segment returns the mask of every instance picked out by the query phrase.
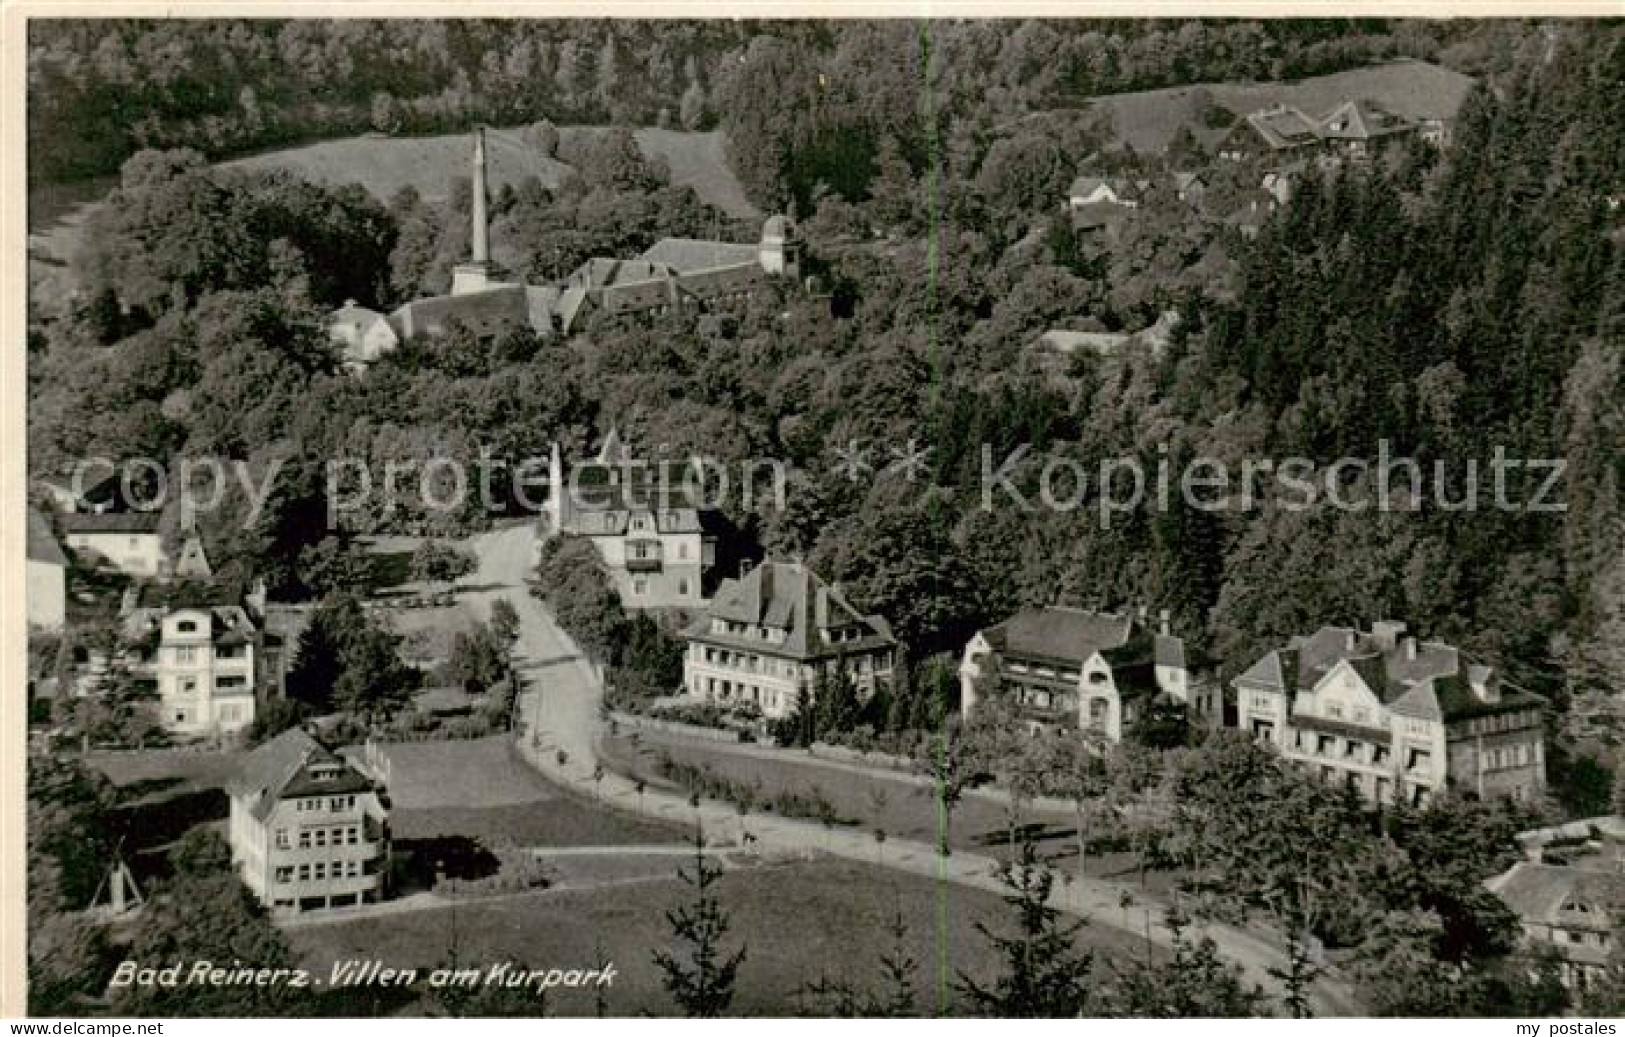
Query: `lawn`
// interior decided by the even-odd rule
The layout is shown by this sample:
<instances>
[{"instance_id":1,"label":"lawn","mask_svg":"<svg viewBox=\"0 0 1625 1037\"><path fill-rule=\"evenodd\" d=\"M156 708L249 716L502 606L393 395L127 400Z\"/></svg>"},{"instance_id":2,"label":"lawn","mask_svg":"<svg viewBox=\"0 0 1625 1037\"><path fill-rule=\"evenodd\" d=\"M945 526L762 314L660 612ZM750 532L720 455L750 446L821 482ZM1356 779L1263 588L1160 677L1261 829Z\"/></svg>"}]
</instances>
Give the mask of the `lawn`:
<instances>
[{"instance_id":1,"label":"lawn","mask_svg":"<svg viewBox=\"0 0 1625 1037\"><path fill-rule=\"evenodd\" d=\"M1092 104L1111 115L1119 140L1141 153L1157 153L1167 146L1181 125L1189 125L1200 138L1211 143L1225 132L1221 129L1203 128L1197 124L1193 93L1204 89L1216 104L1239 116L1279 104L1295 105L1313 116L1324 115L1340 102L1355 99L1373 101L1399 114L1415 118L1453 117L1473 85L1473 79L1442 67L1419 61L1401 61L1287 82L1249 83L1207 83L1092 98Z\"/></svg>"},{"instance_id":2,"label":"lawn","mask_svg":"<svg viewBox=\"0 0 1625 1037\"><path fill-rule=\"evenodd\" d=\"M605 757L617 771L659 784L657 762L661 752L690 765L709 766L715 775L747 785L760 782L760 802L782 793L824 797L844 822L870 830L880 826L890 838L904 838L935 844L938 830L937 806L931 789L880 769L856 770L830 767L787 752L778 756L744 755L694 740L642 731L635 745L628 734L609 737L602 742ZM1009 855L1010 816L1004 803L973 796L964 798L954 810L950 830L952 848L1003 859ZM1072 810L1060 811L1025 810L1021 823L1038 826L1035 835L1041 853L1061 868L1076 870L1076 819ZM1093 853L1085 864L1086 874L1140 883L1136 857L1127 852ZM1145 877L1145 888L1153 894L1169 889L1175 877L1153 871Z\"/></svg>"},{"instance_id":3,"label":"lawn","mask_svg":"<svg viewBox=\"0 0 1625 1037\"><path fill-rule=\"evenodd\" d=\"M479 842L509 841L523 845L564 846L678 842L684 837L681 830L667 823L647 821L594 806L581 794L569 793L548 782L522 761L509 735L501 735L477 740L435 741L391 744L383 747L391 762L390 786L392 827L398 839L406 841L459 835Z\"/></svg>"},{"instance_id":4,"label":"lawn","mask_svg":"<svg viewBox=\"0 0 1625 1037\"><path fill-rule=\"evenodd\" d=\"M952 1002L951 985L960 969L986 980L998 966L986 938L974 929L980 921L1000 932L1008 931L1010 909L995 895L851 862L817 859L729 871L716 886L731 921L725 947L746 947L732 1013L753 1016L794 1014L799 989L824 977L868 984L876 978L879 956L892 949L887 926L899 911L906 921L908 950L918 964L916 981L922 1009L933 1014ZM590 968L601 957L614 963L619 977L607 994L609 1011L617 1016L674 1014L650 955L671 944L665 912L689 900L689 892L674 878L619 882L596 890L559 889L495 901L289 929L289 937L306 964L321 974L337 959L383 957L387 966L428 968L448 957L454 940L458 961L467 967L515 961L533 968ZM1102 960L1144 954L1144 943L1110 927L1088 927L1078 939L1098 951L1097 970L1108 968ZM569 991L550 995L548 1014L585 1015L594 1011L591 991Z\"/></svg>"},{"instance_id":5,"label":"lawn","mask_svg":"<svg viewBox=\"0 0 1625 1037\"><path fill-rule=\"evenodd\" d=\"M126 796L138 801L153 797L163 797L222 788L234 775L243 754L189 748L131 751L95 751L86 756L86 763L103 774Z\"/></svg>"}]
</instances>

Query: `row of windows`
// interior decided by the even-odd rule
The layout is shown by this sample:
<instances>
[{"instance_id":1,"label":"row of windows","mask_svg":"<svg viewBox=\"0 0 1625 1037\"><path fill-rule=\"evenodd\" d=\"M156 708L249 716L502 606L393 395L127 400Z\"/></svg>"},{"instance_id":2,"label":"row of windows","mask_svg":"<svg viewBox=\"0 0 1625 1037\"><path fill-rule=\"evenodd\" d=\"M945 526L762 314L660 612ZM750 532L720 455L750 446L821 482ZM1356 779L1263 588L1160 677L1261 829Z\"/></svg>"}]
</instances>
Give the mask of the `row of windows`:
<instances>
[{"instance_id":1,"label":"row of windows","mask_svg":"<svg viewBox=\"0 0 1625 1037\"><path fill-rule=\"evenodd\" d=\"M632 597L646 597L649 592L648 578L643 576L634 576L632 580ZM683 577L678 580L677 594L681 597L687 597L690 592L690 582L688 578Z\"/></svg>"},{"instance_id":2,"label":"row of windows","mask_svg":"<svg viewBox=\"0 0 1625 1037\"><path fill-rule=\"evenodd\" d=\"M303 849L319 847L346 845L357 845L360 840L360 826L343 826L330 828L311 828L303 829L298 832L298 848ZM290 834L287 828L278 828L275 835L277 848L282 849L290 849Z\"/></svg>"},{"instance_id":3,"label":"row of windows","mask_svg":"<svg viewBox=\"0 0 1625 1037\"><path fill-rule=\"evenodd\" d=\"M1466 723L1466 732L1473 735L1492 734L1516 730L1536 725L1539 721L1538 714L1527 711L1498 714L1475 718Z\"/></svg>"},{"instance_id":4,"label":"row of windows","mask_svg":"<svg viewBox=\"0 0 1625 1037\"><path fill-rule=\"evenodd\" d=\"M321 812L325 809L333 812L354 809L357 798L353 795L336 796L325 799L318 797L295 800L295 812Z\"/></svg>"},{"instance_id":5,"label":"row of windows","mask_svg":"<svg viewBox=\"0 0 1625 1037\"><path fill-rule=\"evenodd\" d=\"M1374 744L1351 738L1339 738L1333 735L1299 730L1295 734L1295 746L1299 751L1327 758L1335 758L1372 766L1386 766L1391 758L1391 750L1386 746Z\"/></svg>"},{"instance_id":6,"label":"row of windows","mask_svg":"<svg viewBox=\"0 0 1625 1037\"><path fill-rule=\"evenodd\" d=\"M223 725L229 725L241 723L248 719L244 706L240 704L229 704L220 706L217 717L218 722ZM191 709L182 707L171 710L171 722L175 725L185 725L191 722L191 718L194 714Z\"/></svg>"},{"instance_id":7,"label":"row of windows","mask_svg":"<svg viewBox=\"0 0 1625 1037\"><path fill-rule=\"evenodd\" d=\"M276 882L285 883L296 881L320 881L332 878L351 878L360 877L362 873L362 862L354 860L342 861L306 863L295 866L279 866L276 870Z\"/></svg>"},{"instance_id":8,"label":"row of windows","mask_svg":"<svg viewBox=\"0 0 1625 1037\"><path fill-rule=\"evenodd\" d=\"M1349 711L1353 722L1363 724L1371 722L1370 710L1363 705L1354 707ZM1325 715L1332 719L1343 719L1345 715L1344 704L1339 702L1327 702L1325 706Z\"/></svg>"},{"instance_id":9,"label":"row of windows","mask_svg":"<svg viewBox=\"0 0 1625 1037\"><path fill-rule=\"evenodd\" d=\"M767 709L776 710L791 705L778 691L740 683L708 677L706 689L708 697L730 702L736 695L739 701L750 702Z\"/></svg>"},{"instance_id":10,"label":"row of windows","mask_svg":"<svg viewBox=\"0 0 1625 1037\"><path fill-rule=\"evenodd\" d=\"M1516 745L1490 748L1483 752L1484 769L1491 770L1524 767L1534 762L1534 751L1528 743L1521 743Z\"/></svg>"}]
</instances>

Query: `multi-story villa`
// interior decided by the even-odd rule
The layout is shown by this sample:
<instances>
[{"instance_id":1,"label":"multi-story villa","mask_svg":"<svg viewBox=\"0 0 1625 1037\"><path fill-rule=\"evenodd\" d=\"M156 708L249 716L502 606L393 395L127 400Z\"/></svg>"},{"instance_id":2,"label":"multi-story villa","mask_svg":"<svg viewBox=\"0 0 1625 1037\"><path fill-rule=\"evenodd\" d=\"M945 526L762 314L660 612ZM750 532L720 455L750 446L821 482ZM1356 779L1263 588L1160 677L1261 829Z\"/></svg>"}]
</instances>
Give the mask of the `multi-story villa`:
<instances>
[{"instance_id":1,"label":"multi-story villa","mask_svg":"<svg viewBox=\"0 0 1625 1037\"><path fill-rule=\"evenodd\" d=\"M1351 628L1327 627L1266 655L1235 680L1239 726L1328 779L1346 781L1374 801L1420 803L1449 788L1486 796L1538 797L1544 789L1543 699L1508 686L1490 667L1471 663L1453 646L1403 637L1404 623L1376 622L1368 634Z\"/></svg>"},{"instance_id":2,"label":"multi-story villa","mask_svg":"<svg viewBox=\"0 0 1625 1037\"><path fill-rule=\"evenodd\" d=\"M1161 693L1187 705L1194 714L1205 719L1214 715L1217 697L1213 689L1191 679L1183 640L1169 633L1166 613L1161 618L1161 630L1151 631L1141 614L1095 612L1058 606L1027 609L975 635L966 647L960 668L962 713L969 720L986 701L996 698L1013 705L1018 715L1036 728L1067 728L1091 732L1113 742L1120 741L1144 706Z\"/></svg>"},{"instance_id":3,"label":"multi-story villa","mask_svg":"<svg viewBox=\"0 0 1625 1037\"><path fill-rule=\"evenodd\" d=\"M158 693L160 721L174 734L189 736L231 734L252 725L256 715L259 633L245 608L237 604L190 607L136 607L125 617L124 636L137 646L129 665L136 676L152 680Z\"/></svg>"},{"instance_id":4,"label":"multi-story villa","mask_svg":"<svg viewBox=\"0 0 1625 1037\"><path fill-rule=\"evenodd\" d=\"M767 561L737 579L725 580L706 612L685 633L688 647L684 662L684 685L689 696L724 705L751 704L767 719L780 719L792 715L802 697L812 702L820 672L831 673L844 666L864 700L892 675L897 644L885 619L860 613L841 593L802 564Z\"/></svg>"},{"instance_id":5,"label":"multi-story villa","mask_svg":"<svg viewBox=\"0 0 1625 1037\"><path fill-rule=\"evenodd\" d=\"M282 914L376 902L384 896L387 886L390 846L387 799L382 782L326 748L302 730L292 728L248 754L235 781L228 788L230 796L229 840L234 865L244 882L267 907Z\"/></svg>"},{"instance_id":6,"label":"multi-story villa","mask_svg":"<svg viewBox=\"0 0 1625 1037\"><path fill-rule=\"evenodd\" d=\"M595 461L577 467L566 476L556 443L550 459L550 486L545 510L553 531L587 537L598 552L625 606L632 608L700 606L706 602L706 576L716 560L717 536L707 525L711 515L696 504L688 471L682 464L638 461L611 429Z\"/></svg>"}]
</instances>

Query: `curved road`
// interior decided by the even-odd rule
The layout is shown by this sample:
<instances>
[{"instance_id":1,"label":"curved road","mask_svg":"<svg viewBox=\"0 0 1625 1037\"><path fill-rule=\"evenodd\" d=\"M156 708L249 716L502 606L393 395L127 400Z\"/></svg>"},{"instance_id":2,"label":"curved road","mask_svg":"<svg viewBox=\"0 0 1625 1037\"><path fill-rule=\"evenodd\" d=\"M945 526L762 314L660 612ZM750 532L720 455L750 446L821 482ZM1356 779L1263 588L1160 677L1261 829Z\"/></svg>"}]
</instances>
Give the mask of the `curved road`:
<instances>
[{"instance_id":1,"label":"curved road","mask_svg":"<svg viewBox=\"0 0 1625 1037\"><path fill-rule=\"evenodd\" d=\"M600 676L554 621L543 604L530 595L525 580L534 567L536 536L528 523L475 537L469 543L480 564L461 597L486 616L493 600L503 596L513 604L521 621L515 661L525 687L520 696L521 754L548 779L595 796L617 809L689 825L699 822L706 831L733 837L747 831L762 848L796 853L814 850L999 893L1004 893L993 859L959 851L944 859L928 844L894 838L877 845L870 834L758 813L742 818L731 805L705 801L696 809L680 796L648 787L640 796L633 782L606 769L594 785L598 767L597 746L602 727ZM1055 886L1055 906L1100 925L1118 925L1143 938L1147 930L1124 922L1124 896L1137 901L1131 886L1106 880L1077 878ZM1268 991L1280 988L1268 970L1284 965L1282 951L1251 933L1223 925L1206 928L1225 955ZM1344 984L1321 980L1315 992L1316 1013L1325 1016L1358 1015L1355 999ZM1152 941L1167 947L1172 935L1158 922L1148 929Z\"/></svg>"}]
</instances>

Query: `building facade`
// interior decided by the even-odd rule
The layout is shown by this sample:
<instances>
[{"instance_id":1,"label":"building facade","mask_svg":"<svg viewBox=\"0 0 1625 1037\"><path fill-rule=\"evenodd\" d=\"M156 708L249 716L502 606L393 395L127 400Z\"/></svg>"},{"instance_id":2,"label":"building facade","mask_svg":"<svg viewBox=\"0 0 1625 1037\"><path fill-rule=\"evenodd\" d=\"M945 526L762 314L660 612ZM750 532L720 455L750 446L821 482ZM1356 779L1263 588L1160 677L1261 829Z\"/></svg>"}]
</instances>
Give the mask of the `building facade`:
<instances>
[{"instance_id":1,"label":"building facade","mask_svg":"<svg viewBox=\"0 0 1625 1037\"><path fill-rule=\"evenodd\" d=\"M230 788L229 840L234 865L244 882L268 909L281 914L378 902L387 892L390 850L387 791L379 776L333 753L302 730L291 729L249 753Z\"/></svg>"},{"instance_id":2,"label":"building facade","mask_svg":"<svg viewBox=\"0 0 1625 1037\"><path fill-rule=\"evenodd\" d=\"M1448 790L1532 800L1544 793L1544 700L1506 685L1491 668L1468 662L1454 646L1404 637L1404 623L1378 621L1369 632L1330 626L1266 655L1234 681L1239 726L1326 779L1346 782L1373 801L1419 804Z\"/></svg>"},{"instance_id":3,"label":"building facade","mask_svg":"<svg viewBox=\"0 0 1625 1037\"><path fill-rule=\"evenodd\" d=\"M259 686L258 631L245 609L235 604L203 607L137 608L125 617L125 637L140 646L131 667L134 673L154 682L158 694L160 721L175 735L198 737L236 734L252 724L257 713Z\"/></svg>"},{"instance_id":4,"label":"building facade","mask_svg":"<svg viewBox=\"0 0 1625 1037\"><path fill-rule=\"evenodd\" d=\"M1204 721L1214 715L1217 691L1191 677L1183 640L1169 633L1166 613L1161 617L1160 630L1151 630L1142 614L1097 612L1056 606L1024 610L999 624L977 633L965 647L960 669L962 712L968 721L992 699L1012 706L1018 716L1035 728L1076 730L1118 742L1150 700L1162 694L1182 703Z\"/></svg>"},{"instance_id":5,"label":"building facade","mask_svg":"<svg viewBox=\"0 0 1625 1037\"><path fill-rule=\"evenodd\" d=\"M58 516L64 545L92 565L109 567L130 576L142 578L156 578L167 574L168 560L158 512L120 511L101 513L76 512Z\"/></svg>"},{"instance_id":6,"label":"building facade","mask_svg":"<svg viewBox=\"0 0 1625 1037\"><path fill-rule=\"evenodd\" d=\"M861 614L836 586L829 585L801 563L766 561L738 578L724 581L706 612L685 632L684 687L691 698L720 705L753 708L769 721L793 716L800 702L813 702L821 673L828 678L844 668L864 701L892 677L897 645L888 624L881 617Z\"/></svg>"},{"instance_id":7,"label":"building facade","mask_svg":"<svg viewBox=\"0 0 1625 1037\"><path fill-rule=\"evenodd\" d=\"M612 428L595 459L566 473L557 443L551 451L548 496L543 511L550 532L586 537L595 547L625 607L636 608L697 607L706 604L706 581L716 558L717 534L707 526L712 517L696 503L694 491L699 484L685 464L638 461Z\"/></svg>"}]
</instances>

